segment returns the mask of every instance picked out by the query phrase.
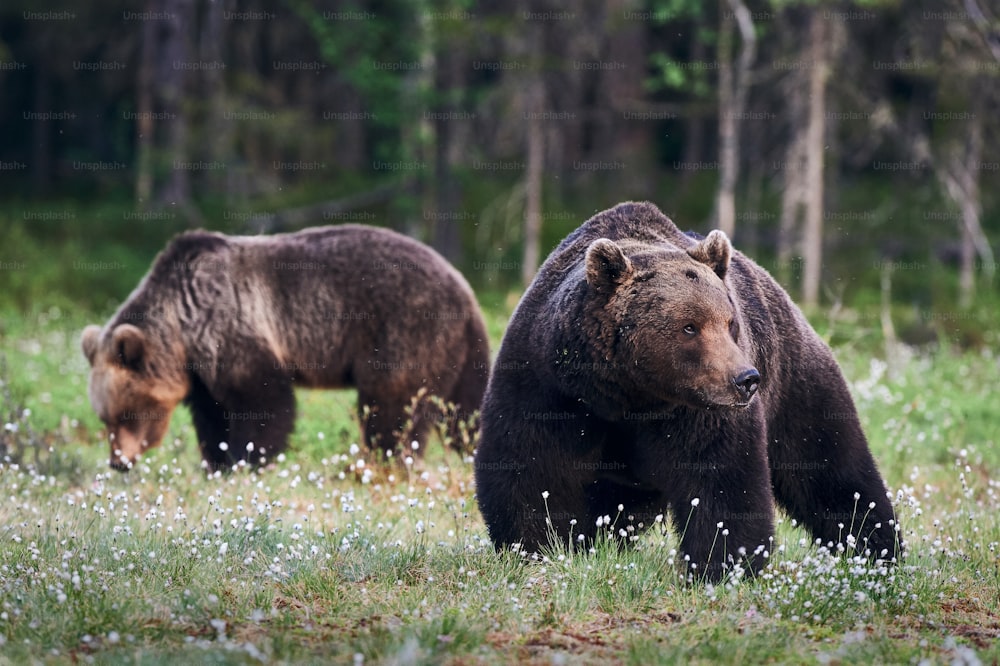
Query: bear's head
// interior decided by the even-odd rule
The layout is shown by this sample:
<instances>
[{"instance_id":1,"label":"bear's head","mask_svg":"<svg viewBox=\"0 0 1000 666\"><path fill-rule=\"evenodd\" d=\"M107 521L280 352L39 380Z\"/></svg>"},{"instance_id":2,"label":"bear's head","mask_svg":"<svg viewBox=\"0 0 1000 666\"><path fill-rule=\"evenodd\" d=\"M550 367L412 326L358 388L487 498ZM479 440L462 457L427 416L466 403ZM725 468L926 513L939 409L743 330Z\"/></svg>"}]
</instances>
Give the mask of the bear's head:
<instances>
[{"instance_id":1,"label":"bear's head","mask_svg":"<svg viewBox=\"0 0 1000 666\"><path fill-rule=\"evenodd\" d=\"M107 428L110 446L110 467L121 470L129 469L141 453L159 444L167 429L172 412L189 392L189 382L174 355L166 353L161 341L132 324L119 324L106 332L96 325L87 326L81 337L82 350L91 366L89 393L92 406Z\"/></svg>"},{"instance_id":2,"label":"bear's head","mask_svg":"<svg viewBox=\"0 0 1000 666\"><path fill-rule=\"evenodd\" d=\"M751 402L762 379L741 346L743 318L727 281L733 247L725 234L717 230L686 250L636 241L594 240L587 249L585 261L586 279L592 310L600 320L607 357L614 355L631 388L654 400L700 408L745 407Z\"/></svg>"}]
</instances>

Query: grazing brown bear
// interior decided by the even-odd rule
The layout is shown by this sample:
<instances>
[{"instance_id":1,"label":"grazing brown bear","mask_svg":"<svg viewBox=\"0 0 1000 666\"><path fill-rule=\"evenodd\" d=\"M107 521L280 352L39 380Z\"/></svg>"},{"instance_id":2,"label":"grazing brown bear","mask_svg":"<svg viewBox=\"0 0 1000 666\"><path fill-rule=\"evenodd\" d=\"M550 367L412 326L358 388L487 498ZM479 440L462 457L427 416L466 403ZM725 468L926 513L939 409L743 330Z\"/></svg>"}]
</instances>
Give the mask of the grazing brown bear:
<instances>
[{"instance_id":1,"label":"grazing brown bear","mask_svg":"<svg viewBox=\"0 0 1000 666\"><path fill-rule=\"evenodd\" d=\"M366 443L391 451L409 418L405 411L420 390L458 405L460 418L478 409L489 372L488 338L476 299L463 277L431 248L390 230L347 224L274 236L245 237L198 231L179 235L158 255L149 273L104 327L88 326L82 335L82 348L92 367L89 390L92 405L109 430L112 468L128 469L143 451L160 443L174 408L183 401L190 407L204 462L214 470L241 462L261 464L283 450L293 426L295 406L293 386L328 388L357 386ZM406 438L421 440L429 421L419 408Z\"/></svg>"},{"instance_id":2,"label":"grazing brown bear","mask_svg":"<svg viewBox=\"0 0 1000 666\"><path fill-rule=\"evenodd\" d=\"M516 544L535 552L551 539L593 541L603 516L618 517L614 532L649 526L669 508L694 573L717 580L735 560L757 571L772 543L774 500L823 542L848 543L875 558L891 559L900 552L893 508L861 428L852 399L834 357L784 291L764 270L733 249L720 230L700 239L684 234L651 203L626 203L594 216L564 240L549 256L513 314L494 365L481 414L481 437L475 465L478 501L492 539L499 548Z\"/></svg>"}]
</instances>

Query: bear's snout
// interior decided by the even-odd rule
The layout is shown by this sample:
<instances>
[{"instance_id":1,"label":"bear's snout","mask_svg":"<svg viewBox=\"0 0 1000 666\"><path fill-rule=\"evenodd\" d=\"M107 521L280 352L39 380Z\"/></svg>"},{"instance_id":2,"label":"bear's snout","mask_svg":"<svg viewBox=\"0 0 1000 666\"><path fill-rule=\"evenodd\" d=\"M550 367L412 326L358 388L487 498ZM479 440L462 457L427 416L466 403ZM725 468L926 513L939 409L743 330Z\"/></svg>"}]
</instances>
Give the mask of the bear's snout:
<instances>
[{"instance_id":1,"label":"bear's snout","mask_svg":"<svg viewBox=\"0 0 1000 666\"><path fill-rule=\"evenodd\" d=\"M761 378L759 372L754 368L750 368L740 373L733 378L733 382L739 394L744 401L749 402L756 392L759 386Z\"/></svg>"}]
</instances>

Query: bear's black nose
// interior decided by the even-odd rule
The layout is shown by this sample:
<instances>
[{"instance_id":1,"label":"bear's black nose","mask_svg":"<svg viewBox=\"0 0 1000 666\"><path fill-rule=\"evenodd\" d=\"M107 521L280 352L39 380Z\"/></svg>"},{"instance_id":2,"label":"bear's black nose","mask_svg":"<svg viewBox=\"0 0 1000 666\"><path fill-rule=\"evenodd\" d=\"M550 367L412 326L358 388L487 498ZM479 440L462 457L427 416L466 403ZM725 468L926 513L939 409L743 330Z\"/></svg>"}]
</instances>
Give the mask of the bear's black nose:
<instances>
[{"instance_id":1,"label":"bear's black nose","mask_svg":"<svg viewBox=\"0 0 1000 666\"><path fill-rule=\"evenodd\" d=\"M751 368L737 375L733 381L738 391L743 399L749 401L756 391L760 382L760 374L756 369Z\"/></svg>"}]
</instances>

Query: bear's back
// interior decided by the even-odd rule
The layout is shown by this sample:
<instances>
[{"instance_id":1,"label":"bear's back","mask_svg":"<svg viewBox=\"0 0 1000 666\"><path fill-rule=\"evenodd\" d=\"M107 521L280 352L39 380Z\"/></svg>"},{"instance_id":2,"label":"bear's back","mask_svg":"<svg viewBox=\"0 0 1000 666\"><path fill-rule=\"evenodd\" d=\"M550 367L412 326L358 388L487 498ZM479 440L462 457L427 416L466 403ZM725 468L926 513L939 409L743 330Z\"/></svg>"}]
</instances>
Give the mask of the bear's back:
<instances>
[{"instance_id":1,"label":"bear's back","mask_svg":"<svg viewBox=\"0 0 1000 666\"><path fill-rule=\"evenodd\" d=\"M261 272L290 271L317 271L343 280L342 284L362 284L376 274L384 274L379 280L387 279L405 290L413 289L417 284L430 282L436 285L460 284L471 297L471 291L462 275L433 249L407 236L388 229L360 225L347 224L343 225L308 228L297 232L267 236L231 236L227 238L232 247L237 248L242 261Z\"/></svg>"}]
</instances>

